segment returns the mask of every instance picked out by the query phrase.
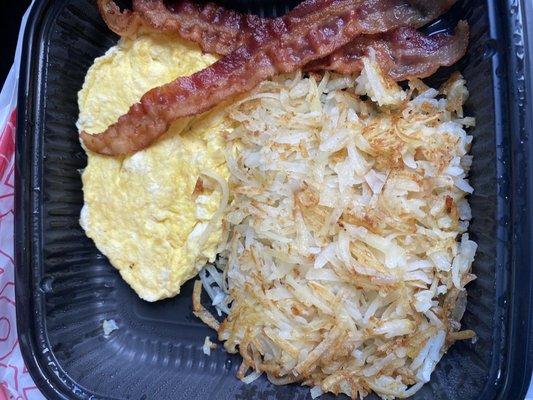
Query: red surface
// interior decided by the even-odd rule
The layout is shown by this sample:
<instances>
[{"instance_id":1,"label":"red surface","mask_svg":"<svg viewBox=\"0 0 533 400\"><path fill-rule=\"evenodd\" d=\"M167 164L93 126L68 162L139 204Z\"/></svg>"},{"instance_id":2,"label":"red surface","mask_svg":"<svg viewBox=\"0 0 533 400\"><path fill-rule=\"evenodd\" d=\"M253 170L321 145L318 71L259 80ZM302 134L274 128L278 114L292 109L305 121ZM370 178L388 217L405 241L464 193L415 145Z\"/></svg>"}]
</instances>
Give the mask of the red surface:
<instances>
[{"instance_id":1,"label":"red surface","mask_svg":"<svg viewBox=\"0 0 533 400\"><path fill-rule=\"evenodd\" d=\"M11 113L9 119L1 131L0 138L0 400L35 400L43 398L33 382L23 362L18 343L16 323L13 246L14 198L14 162L16 119L17 114L15 108Z\"/></svg>"}]
</instances>

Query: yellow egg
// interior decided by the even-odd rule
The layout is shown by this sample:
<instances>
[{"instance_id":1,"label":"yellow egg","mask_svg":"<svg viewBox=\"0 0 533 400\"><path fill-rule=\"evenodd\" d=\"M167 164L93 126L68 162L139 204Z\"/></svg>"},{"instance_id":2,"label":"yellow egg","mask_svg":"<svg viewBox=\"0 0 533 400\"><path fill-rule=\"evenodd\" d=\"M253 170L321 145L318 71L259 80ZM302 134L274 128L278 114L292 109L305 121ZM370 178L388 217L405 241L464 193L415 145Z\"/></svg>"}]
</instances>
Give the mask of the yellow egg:
<instances>
[{"instance_id":1,"label":"yellow egg","mask_svg":"<svg viewBox=\"0 0 533 400\"><path fill-rule=\"evenodd\" d=\"M222 227L219 220L203 245L198 241L221 203L221 190L214 180L202 174L217 175L226 181L228 173L222 150L224 132L231 130L231 124L220 107L202 116L177 121L161 139L148 148L127 157L112 158L87 151L88 163L82 176L85 203L80 218L81 225L99 249L120 272L125 281L145 300L152 301L175 296L184 282L196 275L205 263L214 259L222 240ZM202 53L196 45L186 42L171 34L145 34L133 39L122 40L102 57L98 58L88 72L78 98L80 113L77 127L90 133L102 131L119 117L149 89L171 81L180 76L189 75L217 61L214 56ZM200 193L194 189L199 179L204 183L204 191Z\"/></svg>"}]
</instances>

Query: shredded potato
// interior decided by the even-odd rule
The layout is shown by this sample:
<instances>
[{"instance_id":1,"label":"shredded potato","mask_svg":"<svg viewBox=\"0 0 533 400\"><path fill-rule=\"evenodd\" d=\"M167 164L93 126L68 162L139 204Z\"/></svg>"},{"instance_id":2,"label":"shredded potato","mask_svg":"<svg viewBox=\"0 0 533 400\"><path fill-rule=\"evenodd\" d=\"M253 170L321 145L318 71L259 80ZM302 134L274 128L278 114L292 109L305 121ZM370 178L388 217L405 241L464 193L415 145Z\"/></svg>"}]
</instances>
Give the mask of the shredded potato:
<instances>
[{"instance_id":1,"label":"shredded potato","mask_svg":"<svg viewBox=\"0 0 533 400\"><path fill-rule=\"evenodd\" d=\"M219 264L224 280L211 265L201 276L214 304L221 304L228 315L217 329L228 353L240 352L244 360L238 375L249 383L263 373L276 385L297 381L311 387L312 398L328 392L362 398L373 391L385 399L404 398L414 394L426 382L445 351L456 340L473 338L473 331L460 332L460 320L464 311L465 284L475 278L470 272L477 246L467 234L470 209L465 196L473 190L466 179L472 159L468 154L472 138L463 129L475 121L463 117L463 103L467 96L464 79L455 74L440 93L414 80L406 91L384 78L371 58L359 78L326 74L320 81L298 74L265 82L229 110L238 127L227 137L226 157L230 173L229 189L231 196L224 218L230 233ZM195 288L195 311L211 326L217 326L200 305L199 284Z\"/></svg>"}]
</instances>

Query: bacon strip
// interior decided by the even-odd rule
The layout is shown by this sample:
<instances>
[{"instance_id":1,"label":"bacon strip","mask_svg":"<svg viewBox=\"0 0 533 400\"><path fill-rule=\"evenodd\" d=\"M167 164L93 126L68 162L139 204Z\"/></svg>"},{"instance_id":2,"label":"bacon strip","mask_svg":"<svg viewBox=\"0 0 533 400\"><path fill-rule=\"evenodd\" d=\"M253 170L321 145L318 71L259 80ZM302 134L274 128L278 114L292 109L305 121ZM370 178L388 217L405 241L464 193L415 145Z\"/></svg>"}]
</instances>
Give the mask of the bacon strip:
<instances>
[{"instance_id":1,"label":"bacon strip","mask_svg":"<svg viewBox=\"0 0 533 400\"><path fill-rule=\"evenodd\" d=\"M226 55L238 47L257 30L265 30L273 23L273 19L266 19L251 15L242 14L212 3L202 4L187 0L166 5L162 0L133 0L134 18L125 11L126 16L116 12L113 0L98 0L105 20L116 33L127 36L135 32L140 26L157 31L177 31L183 38L198 43L205 52ZM342 48L321 60L314 61L303 69L310 71L329 70L343 74L359 73L362 68L361 58L369 53L370 48L374 50L383 72L398 81L414 78L424 78L433 74L439 67L453 65L465 54L468 42L468 24L461 21L454 36L444 35L425 36L412 28L404 27L389 33L378 35L360 36ZM307 16L312 10L312 2L304 2L286 15L293 20ZM131 24L121 22L123 18L131 19Z\"/></svg>"},{"instance_id":2,"label":"bacon strip","mask_svg":"<svg viewBox=\"0 0 533 400\"><path fill-rule=\"evenodd\" d=\"M171 123L179 118L194 115L208 110L227 98L249 91L262 81L280 73L291 72L327 55L347 44L361 34L376 34L403 26L421 26L435 18L453 4L454 0L431 1L433 9L421 9L403 0L335 0L309 0L305 4L311 11L303 18L295 22L288 18L276 18L269 29L257 32L241 46L209 67L190 76L179 78L172 82L149 91L121 117L104 132L94 135L82 131L81 136L88 149L105 155L125 155L145 148L167 131ZM324 2L331 3L327 8L322 7Z\"/></svg>"},{"instance_id":3,"label":"bacon strip","mask_svg":"<svg viewBox=\"0 0 533 400\"><path fill-rule=\"evenodd\" d=\"M145 20L140 16L138 12L130 10L125 10L121 12L117 4L112 0L97 0L97 3L100 15L108 27L114 32L122 36L127 37L136 33L141 26L145 25Z\"/></svg>"},{"instance_id":4,"label":"bacon strip","mask_svg":"<svg viewBox=\"0 0 533 400\"><path fill-rule=\"evenodd\" d=\"M400 81L413 78L424 78L432 75L440 66L450 66L463 57L467 50L469 35L469 29L466 21L460 21L455 30L454 35L441 34L427 36L413 28L405 27L399 28L393 31L378 35L361 36L323 59L312 62L304 68L308 71L330 70L343 74L358 74L363 68L362 58L369 55L371 49L375 52L377 61L383 71L396 81Z\"/></svg>"},{"instance_id":5,"label":"bacon strip","mask_svg":"<svg viewBox=\"0 0 533 400\"><path fill-rule=\"evenodd\" d=\"M249 38L262 32L275 29L276 19L264 18L251 14L243 14L213 3L200 3L189 0L174 1L154 0L132 0L133 10L126 10L122 13L113 0L97 0L101 15L110 29L121 36L126 37L133 35L142 27L149 30L164 32L176 32L183 38L199 44L203 51L214 54L227 55L241 45ZM284 18L291 23L296 23L307 17L307 23L311 22L310 17L318 6L324 8L336 5L337 0L309 0L301 3L288 13ZM404 3L410 3L427 13L432 13L436 16L451 6L455 1L441 0L429 5L425 0L412 0Z\"/></svg>"},{"instance_id":6,"label":"bacon strip","mask_svg":"<svg viewBox=\"0 0 533 400\"><path fill-rule=\"evenodd\" d=\"M166 2L162 0L132 0L132 10L121 11L113 0L98 0L98 6L102 17L110 29L119 35L125 37L133 36L142 27L148 30L163 32L176 32L183 38L198 43L204 52L222 55L228 54L244 43L246 39L260 32L271 30L276 21L271 18L264 18L251 14L243 14L223 7L213 3L199 3L189 0ZM295 22L315 11L316 6L313 1L307 1L297 6L284 17ZM320 1L320 7L327 7L336 0Z\"/></svg>"},{"instance_id":7,"label":"bacon strip","mask_svg":"<svg viewBox=\"0 0 533 400\"><path fill-rule=\"evenodd\" d=\"M110 29L121 36L126 37L134 35L140 27L150 30L165 32L177 32L181 37L200 44L205 52L223 55L228 54L240 45L244 32L248 33L255 29L258 24L263 24L263 19L257 16L242 14L211 3L203 5L187 0L173 3L167 6L163 0L133 0L133 11L127 10L121 12L113 0L98 0L98 6L102 17Z\"/></svg>"}]
</instances>

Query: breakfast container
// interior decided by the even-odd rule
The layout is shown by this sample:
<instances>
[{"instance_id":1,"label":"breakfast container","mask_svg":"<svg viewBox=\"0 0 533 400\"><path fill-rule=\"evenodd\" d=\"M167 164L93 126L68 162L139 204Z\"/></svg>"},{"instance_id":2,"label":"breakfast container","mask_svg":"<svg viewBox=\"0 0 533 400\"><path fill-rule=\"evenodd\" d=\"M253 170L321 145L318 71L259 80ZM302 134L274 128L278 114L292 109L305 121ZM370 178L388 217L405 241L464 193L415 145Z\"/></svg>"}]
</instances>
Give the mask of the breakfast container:
<instances>
[{"instance_id":1,"label":"breakfast container","mask_svg":"<svg viewBox=\"0 0 533 400\"><path fill-rule=\"evenodd\" d=\"M192 280L185 284L176 298L151 303L141 300L85 235L78 222L83 199L80 171L85 167L86 157L79 140L76 124L78 113L77 96L89 66L118 40L102 21L93 0L41 0L32 9L25 34L20 83L16 153L16 305L20 346L28 369L39 389L49 399L218 399L310 399L310 388L297 385L274 386L263 376L247 386L235 377L241 357L227 354L220 345L207 357L202 349L206 335L214 341L216 334L192 314ZM450 30L460 19L467 19L472 30L468 53L456 66L441 70L427 82L437 86L456 68L465 76L470 93L465 113L476 118L472 151L474 161L470 174L472 219L469 236L480 245L472 268L478 279L468 285L468 303L462 327L476 331L478 340L457 342L444 356L427 383L412 399L455 400L522 399L527 391L533 364L531 309L533 262L531 229L533 193L533 87L532 78L533 24L526 24L526 14L533 18L533 3L526 0L461 0L442 18L423 29L428 33ZM285 12L286 2L244 1L225 3L266 16ZM105 336L103 321L114 321L119 328Z\"/></svg>"}]
</instances>

